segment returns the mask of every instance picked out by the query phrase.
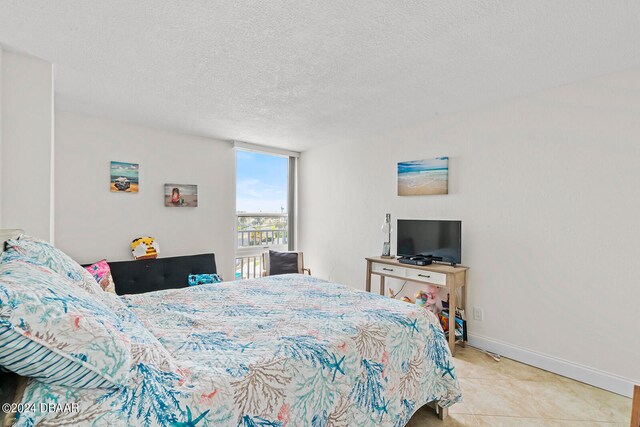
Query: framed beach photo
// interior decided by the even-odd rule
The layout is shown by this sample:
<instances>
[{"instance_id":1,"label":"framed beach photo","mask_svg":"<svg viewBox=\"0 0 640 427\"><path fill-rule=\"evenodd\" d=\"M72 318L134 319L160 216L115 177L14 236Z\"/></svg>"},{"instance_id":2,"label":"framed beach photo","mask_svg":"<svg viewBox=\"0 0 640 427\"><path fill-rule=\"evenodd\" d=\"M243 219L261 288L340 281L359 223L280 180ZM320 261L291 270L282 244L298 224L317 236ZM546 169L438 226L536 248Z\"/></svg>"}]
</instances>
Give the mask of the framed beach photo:
<instances>
[{"instance_id":1,"label":"framed beach photo","mask_svg":"<svg viewBox=\"0 0 640 427\"><path fill-rule=\"evenodd\" d=\"M138 193L139 189L139 164L123 162L111 161L110 172L110 191L115 192Z\"/></svg>"},{"instance_id":2,"label":"framed beach photo","mask_svg":"<svg viewBox=\"0 0 640 427\"><path fill-rule=\"evenodd\" d=\"M198 207L198 196L197 185L177 184L164 184L164 203L166 207Z\"/></svg>"},{"instance_id":3,"label":"framed beach photo","mask_svg":"<svg viewBox=\"0 0 640 427\"><path fill-rule=\"evenodd\" d=\"M403 162L398 163L397 167L398 183L398 196L411 196L448 194L448 157L440 157L432 159Z\"/></svg>"}]
</instances>

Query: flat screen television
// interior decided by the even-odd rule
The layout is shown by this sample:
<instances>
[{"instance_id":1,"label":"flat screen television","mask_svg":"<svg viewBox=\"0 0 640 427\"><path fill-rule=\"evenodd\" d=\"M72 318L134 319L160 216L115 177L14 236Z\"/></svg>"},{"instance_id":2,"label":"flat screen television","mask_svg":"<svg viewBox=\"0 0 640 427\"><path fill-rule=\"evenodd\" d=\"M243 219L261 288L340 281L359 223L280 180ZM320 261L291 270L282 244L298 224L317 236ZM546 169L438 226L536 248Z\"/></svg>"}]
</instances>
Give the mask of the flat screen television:
<instances>
[{"instance_id":1,"label":"flat screen television","mask_svg":"<svg viewBox=\"0 0 640 427\"><path fill-rule=\"evenodd\" d=\"M461 264L461 232L462 228L461 221L443 220L418 220L398 219L397 224L397 254L404 257L425 256L440 257L442 262L457 264Z\"/></svg>"}]
</instances>

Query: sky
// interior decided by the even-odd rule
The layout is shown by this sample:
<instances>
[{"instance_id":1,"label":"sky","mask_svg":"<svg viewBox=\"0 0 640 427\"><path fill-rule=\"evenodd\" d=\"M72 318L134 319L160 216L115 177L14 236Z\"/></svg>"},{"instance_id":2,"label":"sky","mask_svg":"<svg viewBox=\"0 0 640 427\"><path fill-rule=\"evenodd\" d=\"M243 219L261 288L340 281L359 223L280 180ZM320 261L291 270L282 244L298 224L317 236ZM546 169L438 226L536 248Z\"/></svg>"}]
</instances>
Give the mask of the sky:
<instances>
[{"instance_id":1,"label":"sky","mask_svg":"<svg viewBox=\"0 0 640 427\"><path fill-rule=\"evenodd\" d=\"M111 177L112 181L120 176L125 177L136 183L138 182L138 178L139 164L131 163L119 162L111 161Z\"/></svg>"},{"instance_id":2,"label":"sky","mask_svg":"<svg viewBox=\"0 0 640 427\"><path fill-rule=\"evenodd\" d=\"M288 158L249 151L237 150L236 179L236 207L237 211L249 212L280 213L282 206L287 213L288 167Z\"/></svg>"}]
</instances>

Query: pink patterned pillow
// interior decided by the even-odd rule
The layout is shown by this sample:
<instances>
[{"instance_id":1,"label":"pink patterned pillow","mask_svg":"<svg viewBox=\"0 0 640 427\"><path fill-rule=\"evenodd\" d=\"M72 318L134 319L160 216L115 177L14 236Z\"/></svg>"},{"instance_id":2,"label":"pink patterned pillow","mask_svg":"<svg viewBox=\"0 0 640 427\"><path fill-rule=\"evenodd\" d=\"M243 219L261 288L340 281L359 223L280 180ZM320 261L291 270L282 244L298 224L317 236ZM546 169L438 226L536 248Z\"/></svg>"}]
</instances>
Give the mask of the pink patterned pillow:
<instances>
[{"instance_id":1,"label":"pink patterned pillow","mask_svg":"<svg viewBox=\"0 0 640 427\"><path fill-rule=\"evenodd\" d=\"M106 260L102 260L84 268L94 277L94 278L102 288L106 292L110 292L115 294L115 285L111 273L110 268Z\"/></svg>"}]
</instances>

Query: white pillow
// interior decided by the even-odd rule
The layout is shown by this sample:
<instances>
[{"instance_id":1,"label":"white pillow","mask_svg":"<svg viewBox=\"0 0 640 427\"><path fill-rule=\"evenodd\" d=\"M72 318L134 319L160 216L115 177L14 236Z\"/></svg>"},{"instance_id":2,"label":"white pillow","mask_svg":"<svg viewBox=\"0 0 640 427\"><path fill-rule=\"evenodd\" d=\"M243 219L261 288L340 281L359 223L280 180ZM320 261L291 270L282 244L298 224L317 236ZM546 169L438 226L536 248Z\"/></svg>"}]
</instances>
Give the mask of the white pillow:
<instances>
[{"instance_id":1,"label":"white pillow","mask_svg":"<svg viewBox=\"0 0 640 427\"><path fill-rule=\"evenodd\" d=\"M0 257L0 263L12 260L23 260L32 263L44 266L65 277L87 292L100 298L104 292L100 286L89 272L63 252L49 243L33 237L22 234L17 239L8 239L6 243L6 250Z\"/></svg>"},{"instance_id":2,"label":"white pillow","mask_svg":"<svg viewBox=\"0 0 640 427\"><path fill-rule=\"evenodd\" d=\"M122 321L109 307L91 295L74 285L66 278L45 267L18 260L0 263L0 366L23 376L33 377L45 383L74 387L97 388L109 388L126 384L130 376L131 362L131 346Z\"/></svg>"}]
</instances>

